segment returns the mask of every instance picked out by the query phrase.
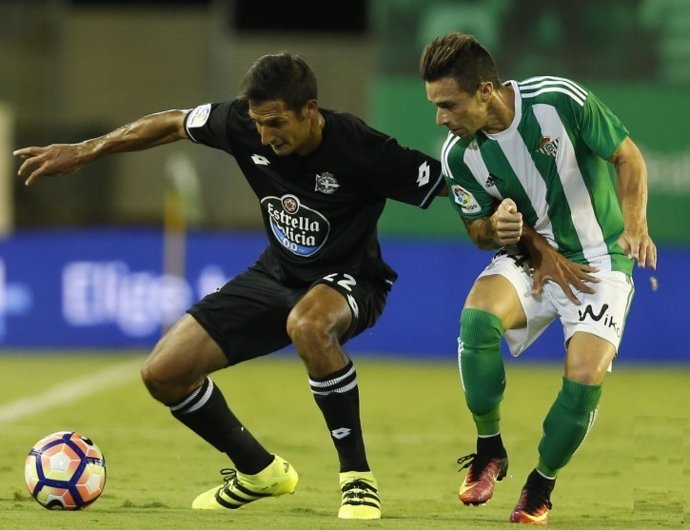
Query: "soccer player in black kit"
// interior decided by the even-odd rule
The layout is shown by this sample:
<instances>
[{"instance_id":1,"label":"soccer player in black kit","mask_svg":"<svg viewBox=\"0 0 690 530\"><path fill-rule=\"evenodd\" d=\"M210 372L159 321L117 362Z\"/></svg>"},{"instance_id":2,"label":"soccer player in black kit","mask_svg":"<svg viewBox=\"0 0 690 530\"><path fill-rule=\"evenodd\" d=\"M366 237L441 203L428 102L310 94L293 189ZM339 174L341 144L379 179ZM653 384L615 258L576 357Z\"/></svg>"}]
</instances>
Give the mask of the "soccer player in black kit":
<instances>
[{"instance_id":1,"label":"soccer player in black kit","mask_svg":"<svg viewBox=\"0 0 690 530\"><path fill-rule=\"evenodd\" d=\"M382 260L375 227L388 197L425 208L444 186L439 162L418 151L402 147L395 140L373 129L353 115L318 108L316 76L302 58L285 52L261 57L243 78L241 97L216 104L204 104L190 110L171 110L149 115L97 138L78 143L22 148L14 152L25 159L19 171L29 185L42 176L70 174L92 160L113 153L145 149L185 139L226 151L235 158L259 200L269 244L254 265L194 305L159 341L141 369L143 380L152 396L170 408L172 415L233 460L236 469L226 473L224 482L195 498L192 508L207 509L237 508L257 499L294 492L299 477L289 462L265 449L230 410L221 392L208 375L220 369L270 353L292 343L305 363L313 396L322 412L339 457L342 503L337 516L347 519L372 519L381 517L378 486L367 462L360 420L357 373L341 345L376 322L397 274Z\"/></svg>"}]
</instances>

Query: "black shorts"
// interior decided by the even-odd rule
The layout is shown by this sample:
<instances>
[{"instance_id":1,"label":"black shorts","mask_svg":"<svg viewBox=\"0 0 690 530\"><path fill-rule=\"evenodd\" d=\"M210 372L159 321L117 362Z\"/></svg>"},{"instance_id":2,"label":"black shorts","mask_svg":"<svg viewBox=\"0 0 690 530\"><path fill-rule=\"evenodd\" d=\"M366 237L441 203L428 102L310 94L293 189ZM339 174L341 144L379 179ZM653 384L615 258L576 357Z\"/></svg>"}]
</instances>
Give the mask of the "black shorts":
<instances>
[{"instance_id":1,"label":"black shorts","mask_svg":"<svg viewBox=\"0 0 690 530\"><path fill-rule=\"evenodd\" d=\"M391 284L383 280L378 282L367 279L359 279L342 272L335 272L324 276L308 286L297 288L284 285L269 274L259 266L255 265L232 279L217 291L206 296L186 311L196 319L221 348L232 365L277 351L291 343L286 329L287 319L291 310L310 288L317 284L326 284L339 292L347 299L352 315L352 324L341 340L341 344L373 325L382 313Z\"/></svg>"}]
</instances>

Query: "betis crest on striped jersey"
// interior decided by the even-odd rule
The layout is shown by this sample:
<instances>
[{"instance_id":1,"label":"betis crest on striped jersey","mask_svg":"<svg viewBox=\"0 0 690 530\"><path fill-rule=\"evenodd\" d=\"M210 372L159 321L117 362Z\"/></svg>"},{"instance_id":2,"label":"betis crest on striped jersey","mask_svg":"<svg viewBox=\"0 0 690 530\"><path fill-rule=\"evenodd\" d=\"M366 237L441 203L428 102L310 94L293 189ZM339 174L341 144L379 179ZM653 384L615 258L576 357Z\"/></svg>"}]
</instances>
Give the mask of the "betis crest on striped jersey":
<instances>
[{"instance_id":1,"label":"betis crest on striped jersey","mask_svg":"<svg viewBox=\"0 0 690 530\"><path fill-rule=\"evenodd\" d=\"M542 154L556 158L559 141L559 138L552 139L547 136L543 136L540 138L539 145L537 151Z\"/></svg>"}]
</instances>

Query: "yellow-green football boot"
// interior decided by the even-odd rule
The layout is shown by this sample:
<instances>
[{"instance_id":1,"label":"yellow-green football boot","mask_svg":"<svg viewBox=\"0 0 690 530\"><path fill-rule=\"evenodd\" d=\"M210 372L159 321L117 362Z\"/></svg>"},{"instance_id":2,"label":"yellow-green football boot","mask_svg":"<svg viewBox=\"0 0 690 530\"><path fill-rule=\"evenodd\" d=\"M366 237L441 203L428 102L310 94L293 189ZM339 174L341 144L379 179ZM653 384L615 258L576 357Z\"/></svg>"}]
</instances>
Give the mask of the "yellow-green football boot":
<instances>
[{"instance_id":1,"label":"yellow-green football boot","mask_svg":"<svg viewBox=\"0 0 690 530\"><path fill-rule=\"evenodd\" d=\"M286 461L276 454L273 462L258 473L253 475L244 474L233 469L222 469L221 473L224 477L224 484L213 488L199 495L192 503L192 509L236 509L249 503L266 497L277 497L284 494L292 494L298 482L298 475L295 469Z\"/></svg>"},{"instance_id":2,"label":"yellow-green football boot","mask_svg":"<svg viewBox=\"0 0 690 530\"><path fill-rule=\"evenodd\" d=\"M343 519L381 519L381 512L377 481L371 472L360 472L352 471L350 472L340 473L339 477L342 494L342 503L338 513L338 518Z\"/></svg>"}]
</instances>

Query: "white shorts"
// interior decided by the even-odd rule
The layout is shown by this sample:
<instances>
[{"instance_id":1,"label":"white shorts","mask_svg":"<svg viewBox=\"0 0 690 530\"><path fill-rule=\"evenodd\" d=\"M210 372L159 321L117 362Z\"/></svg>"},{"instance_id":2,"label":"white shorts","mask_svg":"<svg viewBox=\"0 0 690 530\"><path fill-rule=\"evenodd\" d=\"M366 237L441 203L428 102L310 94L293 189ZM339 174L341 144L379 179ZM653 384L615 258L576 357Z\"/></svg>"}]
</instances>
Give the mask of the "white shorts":
<instances>
[{"instance_id":1,"label":"white shorts","mask_svg":"<svg viewBox=\"0 0 690 530\"><path fill-rule=\"evenodd\" d=\"M605 339L612 344L617 353L634 290L633 279L620 271L601 271L591 274L599 279L599 283L591 284L596 291L593 295L575 291L575 295L582 302L579 306L570 301L556 283L548 281L543 285L542 294L535 296L531 294L533 279L526 260L522 255L499 252L477 278L497 274L506 278L514 287L520 299L527 321L527 327L505 331L505 338L512 355L517 356L533 343L556 317L560 317L564 334L564 345L576 331L584 331Z\"/></svg>"}]
</instances>

